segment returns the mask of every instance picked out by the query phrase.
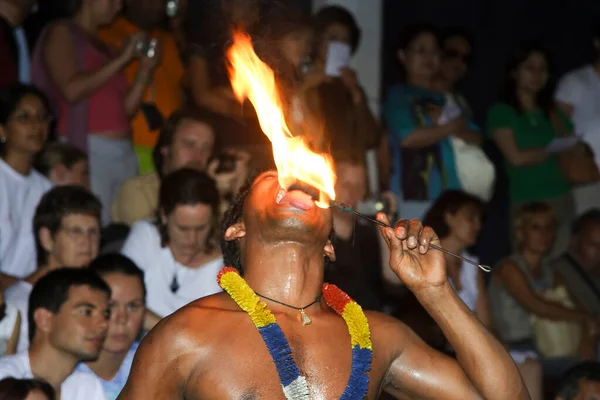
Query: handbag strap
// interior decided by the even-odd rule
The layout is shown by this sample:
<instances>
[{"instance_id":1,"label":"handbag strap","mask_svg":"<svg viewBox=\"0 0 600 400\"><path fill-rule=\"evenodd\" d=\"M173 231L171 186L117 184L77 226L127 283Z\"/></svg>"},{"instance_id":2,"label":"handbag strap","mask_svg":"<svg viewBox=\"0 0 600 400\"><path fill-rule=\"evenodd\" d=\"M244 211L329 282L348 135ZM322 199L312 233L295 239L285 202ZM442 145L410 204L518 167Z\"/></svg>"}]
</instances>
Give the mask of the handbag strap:
<instances>
[{"instance_id":1,"label":"handbag strap","mask_svg":"<svg viewBox=\"0 0 600 400\"><path fill-rule=\"evenodd\" d=\"M571 254L568 253L564 256L571 265L576 273L594 294L600 302L600 291L596 285L592 281L587 273L585 272L581 266L574 258Z\"/></svg>"}]
</instances>

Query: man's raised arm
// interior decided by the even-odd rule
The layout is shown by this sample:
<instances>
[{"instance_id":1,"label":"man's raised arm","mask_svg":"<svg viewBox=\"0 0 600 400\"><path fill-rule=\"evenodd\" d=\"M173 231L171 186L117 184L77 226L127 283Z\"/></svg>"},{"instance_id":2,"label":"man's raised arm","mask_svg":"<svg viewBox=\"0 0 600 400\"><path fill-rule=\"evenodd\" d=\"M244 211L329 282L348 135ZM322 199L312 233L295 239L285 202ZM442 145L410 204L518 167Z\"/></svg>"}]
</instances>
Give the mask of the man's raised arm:
<instances>
[{"instance_id":1,"label":"man's raised arm","mask_svg":"<svg viewBox=\"0 0 600 400\"><path fill-rule=\"evenodd\" d=\"M449 398L462 398L466 399L482 397L487 400L530 399L528 392L517 368L507 351L479 321L460 299L447 280L444 253L428 247L430 243L441 245L431 228L423 228L419 221L399 221L394 229L382 227L381 234L390 248L390 267L413 293L441 329L456 353L458 362L464 374L458 371L456 362L430 349L411 333L405 336L400 354L390 369L391 388L394 392L394 381L405 386L413 379L419 381L421 385L432 386L445 385L454 389ZM386 216L379 214L378 219L385 223L389 223Z\"/></svg>"}]
</instances>

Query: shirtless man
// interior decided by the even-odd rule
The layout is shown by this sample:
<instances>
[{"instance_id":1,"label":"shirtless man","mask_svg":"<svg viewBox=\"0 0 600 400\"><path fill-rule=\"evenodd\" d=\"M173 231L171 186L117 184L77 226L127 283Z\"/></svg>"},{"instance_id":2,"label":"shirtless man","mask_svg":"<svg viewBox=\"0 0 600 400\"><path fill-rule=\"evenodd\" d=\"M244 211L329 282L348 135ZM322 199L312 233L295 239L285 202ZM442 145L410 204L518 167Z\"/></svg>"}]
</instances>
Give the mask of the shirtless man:
<instances>
[{"instance_id":1,"label":"shirtless man","mask_svg":"<svg viewBox=\"0 0 600 400\"><path fill-rule=\"evenodd\" d=\"M376 399L383 390L398 398L475 399L530 399L517 369L509 355L460 300L448 282L443 252L428 249L429 243L440 244L431 228L423 228L419 221L399 221L394 230L387 228L380 230L391 251L390 267L415 295L441 328L456 352L458 361L434 351L401 322L377 312L367 312L373 346L373 355L367 399ZM138 350L128 382L118 399L194 400L199 399L285 399L273 360L248 314L240 309L227 293L222 293L195 301L159 323L145 339ZM276 171L259 174L248 190L242 190L223 223L226 228L222 245L226 264L243 270L243 277L254 291L282 303L297 306L309 304L319 296L323 282L324 258L334 259L334 249L329 239L332 228L331 210L316 207L308 195L299 191L290 191L278 205L275 200L279 189ZM298 311L263 298L289 341L296 363L309 383L310 399L339 399L347 384L351 368L351 353L348 329L342 318L326 306L323 300L305 309L313 324L301 325ZM387 223L387 218L381 214L378 219Z\"/></svg>"}]
</instances>

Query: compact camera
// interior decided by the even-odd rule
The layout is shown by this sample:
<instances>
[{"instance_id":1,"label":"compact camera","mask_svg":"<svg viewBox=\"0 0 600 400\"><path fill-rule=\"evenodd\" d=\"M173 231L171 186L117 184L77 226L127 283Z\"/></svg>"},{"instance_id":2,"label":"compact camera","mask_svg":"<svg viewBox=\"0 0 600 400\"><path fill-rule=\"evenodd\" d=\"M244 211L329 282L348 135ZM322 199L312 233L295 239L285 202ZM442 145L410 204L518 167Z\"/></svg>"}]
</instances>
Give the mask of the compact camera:
<instances>
[{"instance_id":1,"label":"compact camera","mask_svg":"<svg viewBox=\"0 0 600 400\"><path fill-rule=\"evenodd\" d=\"M145 39L139 40L136 44L136 50L139 55L149 58L153 58L156 54L156 51L158 43L157 39Z\"/></svg>"},{"instance_id":2,"label":"compact camera","mask_svg":"<svg viewBox=\"0 0 600 400\"><path fill-rule=\"evenodd\" d=\"M356 207L356 211L360 213L364 214L368 216L375 217L379 212L383 212L387 215L389 215L391 211L391 206L387 200L383 199L374 198L370 198L365 200L358 203Z\"/></svg>"},{"instance_id":3,"label":"compact camera","mask_svg":"<svg viewBox=\"0 0 600 400\"><path fill-rule=\"evenodd\" d=\"M180 1L178 0L168 0L166 3L166 13L169 18L173 18L174 17L178 14Z\"/></svg>"}]
</instances>

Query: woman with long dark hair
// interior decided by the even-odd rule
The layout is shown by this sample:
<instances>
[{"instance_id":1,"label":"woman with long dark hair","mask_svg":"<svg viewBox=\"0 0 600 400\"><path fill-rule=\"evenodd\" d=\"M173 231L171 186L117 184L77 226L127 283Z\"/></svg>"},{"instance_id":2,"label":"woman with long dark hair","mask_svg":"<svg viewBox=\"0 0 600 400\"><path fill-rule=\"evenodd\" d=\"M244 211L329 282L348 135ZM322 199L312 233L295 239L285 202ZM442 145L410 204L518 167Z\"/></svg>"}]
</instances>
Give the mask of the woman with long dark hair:
<instances>
[{"instance_id":1,"label":"woman with long dark hair","mask_svg":"<svg viewBox=\"0 0 600 400\"><path fill-rule=\"evenodd\" d=\"M513 210L525 203L535 201L546 201L554 208L557 218L558 230L553 256L566 249L569 237L569 225L573 217L574 209L569 183L562 171L556 156L548 152L546 148L557 136L570 134L573 127L568 117L555 106L550 81L551 74L550 57L546 50L536 43L525 43L515 50L509 60L504 87L499 100L489 111L487 119L487 133L494 141L505 157L505 166L509 180L510 197Z\"/></svg>"},{"instance_id":2,"label":"woman with long dark hair","mask_svg":"<svg viewBox=\"0 0 600 400\"><path fill-rule=\"evenodd\" d=\"M402 218L421 218L434 200L446 189L462 189L456 166L456 160L450 139L453 135L472 145L480 145L482 138L477 128L468 118L465 110L458 110L451 117L443 111L449 105L446 94L437 90L436 78L439 70L440 56L440 43L437 29L429 25L411 25L402 31L396 47L396 55L403 68L404 82L391 88L384 106L383 115L388 128L393 167L390 188L399 198L398 206Z\"/></svg>"},{"instance_id":3,"label":"woman with long dark hair","mask_svg":"<svg viewBox=\"0 0 600 400\"><path fill-rule=\"evenodd\" d=\"M47 97L34 87L18 84L0 91L0 272L18 277L24 277L36 270L36 258L32 222L35 209L43 194L52 187L51 182L33 169L35 157L43 148L47 140L51 118Z\"/></svg>"}]
</instances>

